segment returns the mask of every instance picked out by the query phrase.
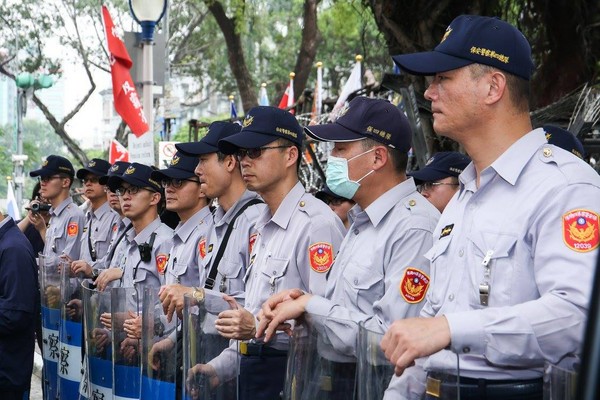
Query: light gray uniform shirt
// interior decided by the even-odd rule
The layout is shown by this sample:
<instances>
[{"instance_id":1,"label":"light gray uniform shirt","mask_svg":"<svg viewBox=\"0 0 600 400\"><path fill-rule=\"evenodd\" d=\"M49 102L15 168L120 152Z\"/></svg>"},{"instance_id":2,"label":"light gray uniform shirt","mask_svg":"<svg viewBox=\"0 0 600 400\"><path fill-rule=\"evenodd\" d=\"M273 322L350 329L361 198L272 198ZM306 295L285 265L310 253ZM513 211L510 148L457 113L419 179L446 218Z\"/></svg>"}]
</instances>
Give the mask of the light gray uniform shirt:
<instances>
[{"instance_id":1,"label":"light gray uniform shirt","mask_svg":"<svg viewBox=\"0 0 600 400\"><path fill-rule=\"evenodd\" d=\"M287 289L295 288L318 293L324 293L326 284L327 275L342 241L345 229L341 221L333 211L323 202L306 193L302 185L299 181L284 198L274 215L266 207L257 222L258 237L253 247L250 259L250 265L246 274L246 309L256 316L262 305L272 294ZM230 367L235 359L233 346L224 351L220 356L210 362L224 382L231 377L229 373L236 370ZM289 346L289 337L285 334L279 334L272 342L275 348L286 350Z\"/></svg>"},{"instance_id":2,"label":"light gray uniform shirt","mask_svg":"<svg viewBox=\"0 0 600 400\"><path fill-rule=\"evenodd\" d=\"M165 271L168 260L169 252L171 250L173 242L173 230L161 222L159 218L157 218L136 235L134 228L129 230L123 240L127 245L122 259L119 260L119 265L123 270L123 275L121 283L121 287L135 287L139 297L135 301L142 299L144 287L149 286L158 288L165 283ZM138 246L142 244L150 242L153 234L155 234L154 240L149 261L142 261Z\"/></svg>"},{"instance_id":3,"label":"light gray uniform shirt","mask_svg":"<svg viewBox=\"0 0 600 400\"><path fill-rule=\"evenodd\" d=\"M245 284L244 279L249 263L252 247L257 237L257 233L255 225L258 217L263 213L267 206L263 203L249 206L243 212L234 222L234 226L219 264L213 290L217 292L226 293L236 298L239 303L243 305L245 297ZM202 261L202 267L200 281L203 287L211 271L213 262L220 247L224 236L233 218L244 204L251 200L260 198L256 193L246 190L235 204L226 212L220 207L215 210L214 217L214 223L208 236L205 255Z\"/></svg>"},{"instance_id":4,"label":"light gray uniform shirt","mask_svg":"<svg viewBox=\"0 0 600 400\"><path fill-rule=\"evenodd\" d=\"M423 256L432 246L432 234L440 215L439 211L428 201L417 192L413 179L409 178L383 194L364 210L356 204L348 215L352 223L337 255L328 280L325 297L313 296L306 306L307 313L327 317L314 320L326 324L326 332L332 344L344 343L343 348L353 349L355 356L358 323L362 321L369 330L383 333L394 320L419 316L429 284L429 261ZM357 324L337 324L331 318L353 321Z\"/></svg>"},{"instance_id":5,"label":"light gray uniform shirt","mask_svg":"<svg viewBox=\"0 0 600 400\"><path fill-rule=\"evenodd\" d=\"M471 163L461 175L459 191L446 208L436 229L434 246L427 256L432 262L431 286L422 312L423 316L446 316L451 334L451 347L429 357L424 364L425 370L456 373L457 353L460 358L461 376L491 379L530 379L542 376L544 361L557 362L565 355L580 353L598 250L600 199L600 176L587 164L572 154L547 143L542 129L536 129L521 138L481 173L479 188L476 184L476 171ZM489 287L488 306L482 305L479 286L486 283ZM402 381L411 377L410 371L397 380L396 387L406 388Z\"/></svg>"},{"instance_id":6,"label":"light gray uniform shirt","mask_svg":"<svg viewBox=\"0 0 600 400\"><path fill-rule=\"evenodd\" d=\"M48 258L48 263L57 263L60 255L64 254L76 261L79 257L82 232L85 220L84 215L74 202L70 196L55 208L51 208L49 211L50 216L49 225L46 231L43 255Z\"/></svg>"},{"instance_id":7,"label":"light gray uniform shirt","mask_svg":"<svg viewBox=\"0 0 600 400\"><path fill-rule=\"evenodd\" d=\"M103 265L102 260L107 254L112 239L114 234L118 229L119 219L119 215L111 209L108 202L105 203L93 212L90 207L85 215L85 224L83 227L83 233L81 239L81 250L79 259L86 261L93 268ZM92 258L92 252L96 255Z\"/></svg>"},{"instance_id":8,"label":"light gray uniform shirt","mask_svg":"<svg viewBox=\"0 0 600 400\"><path fill-rule=\"evenodd\" d=\"M165 280L166 285L178 283L190 287L198 286L200 282L199 275L199 269L200 251L199 247L201 239L205 238L212 225L212 215L209 207L207 206L197 212L184 223L179 223L174 232L173 239L173 243L166 269Z\"/></svg>"}]
</instances>

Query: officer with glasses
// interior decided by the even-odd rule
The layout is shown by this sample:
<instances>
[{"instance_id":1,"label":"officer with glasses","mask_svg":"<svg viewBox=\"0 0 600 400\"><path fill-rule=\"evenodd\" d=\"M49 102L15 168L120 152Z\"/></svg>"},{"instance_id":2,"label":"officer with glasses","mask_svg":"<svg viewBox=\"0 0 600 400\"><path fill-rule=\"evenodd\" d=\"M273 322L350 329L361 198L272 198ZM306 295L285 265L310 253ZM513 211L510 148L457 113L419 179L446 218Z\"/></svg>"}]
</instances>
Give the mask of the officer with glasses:
<instances>
[{"instance_id":1,"label":"officer with glasses","mask_svg":"<svg viewBox=\"0 0 600 400\"><path fill-rule=\"evenodd\" d=\"M108 187L108 179L112 176L121 176L130 165L130 162L116 161L109 169L106 174L99 179L99 183L104 186L108 203L111 208L119 217L117 224L116 230L113 228L110 244L105 255L94 270L92 274L95 280L94 283L99 291L104 291L108 284L121 278L121 271L117 268L109 268L117 265L112 262L122 259L125 249L125 242L124 238L127 231L132 228L131 222L122 212L119 196Z\"/></svg>"},{"instance_id":2,"label":"officer with glasses","mask_svg":"<svg viewBox=\"0 0 600 400\"><path fill-rule=\"evenodd\" d=\"M41 168L30 172L30 177L38 177L40 184L40 196L46 199L51 205L49 212L50 218L46 232L43 255L49 260L54 260L54 263L58 263L58 257L63 255L71 259L78 259L80 254L81 236L85 220L84 216L70 196L70 189L73 183L75 172L71 162L62 156L50 155L43 163Z\"/></svg>"},{"instance_id":3,"label":"officer with glasses","mask_svg":"<svg viewBox=\"0 0 600 400\"><path fill-rule=\"evenodd\" d=\"M120 287L135 287L138 297L142 295L144 286L160 287L165 281L165 275L168 258L173 242L173 231L162 223L158 215L158 205L161 200L161 185L151 177L153 171L151 167L137 163L132 163L123 174L109 177L107 186L119 196L123 213L131 221L132 227L126 234L124 238L126 247L124 254L117 267L122 271ZM131 338L141 338L141 316L125 324L125 330ZM104 320L109 325L110 317Z\"/></svg>"},{"instance_id":4,"label":"officer with glasses","mask_svg":"<svg viewBox=\"0 0 600 400\"><path fill-rule=\"evenodd\" d=\"M338 195L333 192L325 185L322 190L318 191L315 195L316 198L322 201L329 206L336 215L341 219L347 230L350 226L350 222L348 218L348 212L355 204L354 200L343 197Z\"/></svg>"},{"instance_id":5,"label":"officer with glasses","mask_svg":"<svg viewBox=\"0 0 600 400\"><path fill-rule=\"evenodd\" d=\"M219 150L225 154L235 154L241 165L241 174L247 188L259 194L267 206L259 216L256 224L258 235L250 256L250 265L246 274L246 297L244 306L237 304L235 309L222 312L214 325L220 334L227 338L247 341L240 347L241 358L239 381L239 399L278 399L283 388L289 339L288 334L280 334L272 343L266 344L252 340L256 332L256 316L263 302L273 293L291 287L300 287L304 290L322 293L325 289L326 277L343 237L345 229L337 216L324 204L306 192L298 178L298 171L304 143L304 132L293 115L286 111L274 107L260 106L250 110L245 118L240 132L219 141ZM207 365L206 373L212 375L211 382L224 382L232 377L235 347L230 347Z\"/></svg>"},{"instance_id":6,"label":"officer with glasses","mask_svg":"<svg viewBox=\"0 0 600 400\"><path fill-rule=\"evenodd\" d=\"M436 207L441 213L459 188L458 177L471 161L469 157L458 152L439 152L430 158L422 169L409 173L415 181L418 191Z\"/></svg>"},{"instance_id":7,"label":"officer with glasses","mask_svg":"<svg viewBox=\"0 0 600 400\"><path fill-rule=\"evenodd\" d=\"M108 173L110 165L107 161L95 158L89 161L85 167L78 170L76 176L82 181L83 193L89 201L89 207L85 213L86 220L82 237L80 258L71 262L71 269L74 275L89 278L93 277L93 270L102 265L101 261L107 253L114 231L118 230L119 215L112 210L107 200L105 186L100 183L100 178Z\"/></svg>"}]
</instances>

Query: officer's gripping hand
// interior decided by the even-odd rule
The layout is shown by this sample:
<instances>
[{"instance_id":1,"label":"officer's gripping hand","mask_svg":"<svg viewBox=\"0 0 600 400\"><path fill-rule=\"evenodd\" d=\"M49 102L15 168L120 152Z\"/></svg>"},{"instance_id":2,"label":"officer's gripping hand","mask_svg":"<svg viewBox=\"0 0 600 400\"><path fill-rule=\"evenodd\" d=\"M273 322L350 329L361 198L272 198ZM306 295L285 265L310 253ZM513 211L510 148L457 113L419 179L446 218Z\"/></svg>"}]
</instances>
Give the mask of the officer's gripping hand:
<instances>
[{"instance_id":1,"label":"officer's gripping hand","mask_svg":"<svg viewBox=\"0 0 600 400\"><path fill-rule=\"evenodd\" d=\"M71 263L71 271L73 276L90 278L92 277L92 267L84 260L76 260Z\"/></svg>"},{"instance_id":2,"label":"officer's gripping hand","mask_svg":"<svg viewBox=\"0 0 600 400\"><path fill-rule=\"evenodd\" d=\"M272 318L261 318L256 334L257 338L264 335L264 341L267 342L274 336L277 330L283 330L290 336L292 332L290 324L285 323L285 321L301 318L305 312L306 306L312 295L300 291L301 295L295 298L280 302L275 305L271 303L266 306L264 304L261 313L267 309ZM298 292L288 293L295 296ZM271 299L264 303L267 304Z\"/></svg>"},{"instance_id":3,"label":"officer's gripping hand","mask_svg":"<svg viewBox=\"0 0 600 400\"><path fill-rule=\"evenodd\" d=\"M99 291L104 291L110 282L121 278L124 272L120 268L116 268L112 267L114 268L109 268L101 271L94 283Z\"/></svg>"},{"instance_id":4,"label":"officer's gripping hand","mask_svg":"<svg viewBox=\"0 0 600 400\"><path fill-rule=\"evenodd\" d=\"M229 339L244 340L253 339L256 332L255 316L244 308L231 296L227 295L223 295L223 299L229 303L231 310L224 311L218 314L218 318L215 323L215 327L222 336Z\"/></svg>"},{"instance_id":5,"label":"officer's gripping hand","mask_svg":"<svg viewBox=\"0 0 600 400\"><path fill-rule=\"evenodd\" d=\"M161 362L164 358L166 354L172 350L175 346L175 343L168 337L155 343L152 347L148 355L148 361L150 365L154 371L159 371L161 366Z\"/></svg>"},{"instance_id":6,"label":"officer's gripping hand","mask_svg":"<svg viewBox=\"0 0 600 400\"><path fill-rule=\"evenodd\" d=\"M191 398L195 400L196 399L204 398L207 393L206 392L219 386L220 382L215 370L210 364L196 364L195 366L188 370L186 382L186 389Z\"/></svg>"},{"instance_id":7,"label":"officer's gripping hand","mask_svg":"<svg viewBox=\"0 0 600 400\"><path fill-rule=\"evenodd\" d=\"M124 331L127 333L128 338L135 339L141 339L142 323L142 318L131 311L129 311L129 318L124 321L123 326Z\"/></svg>"},{"instance_id":8,"label":"officer's gripping hand","mask_svg":"<svg viewBox=\"0 0 600 400\"><path fill-rule=\"evenodd\" d=\"M177 312L178 317L182 320L182 314L184 303L184 294L192 294L194 290L193 288L184 286L180 284L170 284L172 285L162 286L159 291L159 298L162 303L164 313L167 317L167 321L171 323L174 312Z\"/></svg>"},{"instance_id":9,"label":"officer's gripping hand","mask_svg":"<svg viewBox=\"0 0 600 400\"><path fill-rule=\"evenodd\" d=\"M413 365L417 358L425 357L435 353L447 347L450 343L451 335L448 323L444 316L429 318L411 318L395 321L390 327L384 336L381 342L381 347L384 352L386 357L391 363L395 365L395 374L399 376L403 373L405 369Z\"/></svg>"}]
</instances>

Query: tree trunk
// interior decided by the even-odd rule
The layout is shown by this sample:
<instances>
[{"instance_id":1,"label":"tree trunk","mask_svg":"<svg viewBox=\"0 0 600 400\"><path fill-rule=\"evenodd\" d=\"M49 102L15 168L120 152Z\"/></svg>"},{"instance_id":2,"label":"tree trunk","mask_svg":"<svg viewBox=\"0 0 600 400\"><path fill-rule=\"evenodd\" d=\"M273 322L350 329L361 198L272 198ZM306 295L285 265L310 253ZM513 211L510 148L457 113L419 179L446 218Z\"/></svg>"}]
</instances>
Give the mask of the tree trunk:
<instances>
[{"instance_id":1,"label":"tree trunk","mask_svg":"<svg viewBox=\"0 0 600 400\"><path fill-rule=\"evenodd\" d=\"M305 0L304 5L304 13L303 18L304 24L302 32L302 39L294 71L296 75L294 79L294 93L296 98L299 98L304 90L315 61L318 47L321 37L317 22L317 7L321 0Z\"/></svg>"},{"instance_id":2,"label":"tree trunk","mask_svg":"<svg viewBox=\"0 0 600 400\"><path fill-rule=\"evenodd\" d=\"M82 165L86 165L89 160L86 154L79 146L67 133L64 128L67 118L64 119L59 123L46 106L34 93L31 99L42 112L56 133L61 139L73 157ZM79 107L72 111L73 115L80 109L83 104L81 102Z\"/></svg>"},{"instance_id":3,"label":"tree trunk","mask_svg":"<svg viewBox=\"0 0 600 400\"><path fill-rule=\"evenodd\" d=\"M241 98L244 112L248 112L249 109L258 105L257 94L254 81L247 66L244 55L240 36L236 29L236 18L228 18L222 5L219 1L210 1L206 0L207 6L217 22L224 36L227 45L229 65L236 80L237 85Z\"/></svg>"}]
</instances>

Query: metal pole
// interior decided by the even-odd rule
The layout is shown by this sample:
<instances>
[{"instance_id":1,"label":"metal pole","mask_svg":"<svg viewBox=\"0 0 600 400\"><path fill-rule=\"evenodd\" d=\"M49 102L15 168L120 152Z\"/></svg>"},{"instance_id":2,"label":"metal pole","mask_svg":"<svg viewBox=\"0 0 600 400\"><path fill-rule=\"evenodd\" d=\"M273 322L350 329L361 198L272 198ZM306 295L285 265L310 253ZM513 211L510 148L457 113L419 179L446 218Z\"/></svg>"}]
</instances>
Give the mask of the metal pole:
<instances>
[{"instance_id":1,"label":"metal pole","mask_svg":"<svg viewBox=\"0 0 600 400\"><path fill-rule=\"evenodd\" d=\"M22 130L24 110L23 103L26 99L25 91L21 89L17 89L17 155L19 156L23 154L23 139ZM14 159L14 172L15 194L17 205L20 209L22 205L23 195L24 175L23 177L24 167L23 159Z\"/></svg>"},{"instance_id":2,"label":"metal pole","mask_svg":"<svg viewBox=\"0 0 600 400\"><path fill-rule=\"evenodd\" d=\"M142 41L143 51L143 107L145 116L151 133L155 132L154 131L153 104L153 92L152 94L153 86L153 42Z\"/></svg>"}]
</instances>

